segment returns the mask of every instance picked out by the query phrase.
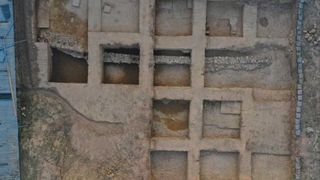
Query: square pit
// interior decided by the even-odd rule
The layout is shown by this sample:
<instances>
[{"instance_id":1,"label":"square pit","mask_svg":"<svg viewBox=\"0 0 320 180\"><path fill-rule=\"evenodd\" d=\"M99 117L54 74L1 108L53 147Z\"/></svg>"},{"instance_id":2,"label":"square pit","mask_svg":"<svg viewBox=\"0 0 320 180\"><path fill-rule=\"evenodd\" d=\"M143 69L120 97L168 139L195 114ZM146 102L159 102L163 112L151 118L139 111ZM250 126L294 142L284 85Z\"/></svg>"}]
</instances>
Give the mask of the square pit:
<instances>
[{"instance_id":1,"label":"square pit","mask_svg":"<svg viewBox=\"0 0 320 180\"><path fill-rule=\"evenodd\" d=\"M258 48L252 50L248 51L219 50L207 49L205 53L205 62L204 83L205 87L216 87L214 88L226 87L230 88L232 87L255 88L282 89L290 89L292 81L291 64L291 59L287 57L286 52L279 49L273 49L268 51L264 51Z\"/></svg>"},{"instance_id":2,"label":"square pit","mask_svg":"<svg viewBox=\"0 0 320 180\"><path fill-rule=\"evenodd\" d=\"M170 100L164 99L162 100L154 100L153 103L153 111L152 132L152 136L155 137L187 137L189 132L188 127L189 129L189 114L190 102L185 100Z\"/></svg>"},{"instance_id":3,"label":"square pit","mask_svg":"<svg viewBox=\"0 0 320 180\"><path fill-rule=\"evenodd\" d=\"M207 21L206 25L207 30L206 34L209 36L235 36L239 37L243 36L243 22L242 18L243 12L243 6L238 4L234 2L214 1L208 1L207 8Z\"/></svg>"},{"instance_id":4,"label":"square pit","mask_svg":"<svg viewBox=\"0 0 320 180\"><path fill-rule=\"evenodd\" d=\"M192 4L192 0L156 0L156 5L155 30L155 34L159 36L187 36L192 34L192 13L193 9Z\"/></svg>"},{"instance_id":5,"label":"square pit","mask_svg":"<svg viewBox=\"0 0 320 180\"><path fill-rule=\"evenodd\" d=\"M238 180L239 178L239 159L238 161L239 156L238 153L230 152L219 152L205 151L201 151L200 156L200 179L203 180Z\"/></svg>"},{"instance_id":6,"label":"square pit","mask_svg":"<svg viewBox=\"0 0 320 180\"><path fill-rule=\"evenodd\" d=\"M154 85L157 86L190 86L191 82L190 74L191 55L190 50L183 51L177 50L155 50L154 53L155 60L154 77Z\"/></svg>"},{"instance_id":7,"label":"square pit","mask_svg":"<svg viewBox=\"0 0 320 180\"><path fill-rule=\"evenodd\" d=\"M221 137L226 138L239 138L240 136L241 102L235 101L210 101L204 100L203 119L203 138L219 138Z\"/></svg>"},{"instance_id":8,"label":"square pit","mask_svg":"<svg viewBox=\"0 0 320 180\"><path fill-rule=\"evenodd\" d=\"M49 80L50 82L69 83L87 83L88 79L88 64L85 58L77 58L64 52L54 48L51 49L52 54L51 69L51 74Z\"/></svg>"},{"instance_id":9,"label":"square pit","mask_svg":"<svg viewBox=\"0 0 320 180\"><path fill-rule=\"evenodd\" d=\"M103 70L104 70L103 77L103 83L108 84L139 84L139 48L132 48L124 47L126 48L121 47L123 48L110 48L104 49L103 60L104 67Z\"/></svg>"},{"instance_id":10,"label":"square pit","mask_svg":"<svg viewBox=\"0 0 320 180\"><path fill-rule=\"evenodd\" d=\"M186 180L187 178L187 152L164 151L154 151L152 152L151 153L151 179L154 180L163 180L167 179L174 180Z\"/></svg>"},{"instance_id":11,"label":"square pit","mask_svg":"<svg viewBox=\"0 0 320 180\"><path fill-rule=\"evenodd\" d=\"M102 23L101 27L103 32L139 32L139 0L102 0L101 19Z\"/></svg>"},{"instance_id":12,"label":"square pit","mask_svg":"<svg viewBox=\"0 0 320 180\"><path fill-rule=\"evenodd\" d=\"M269 38L288 38L290 33L294 29L293 22L294 22L292 14L294 13L293 8L293 4L291 3L279 4L274 4L262 3L264 4L259 4L258 8L257 27L257 35L258 37Z\"/></svg>"}]
</instances>

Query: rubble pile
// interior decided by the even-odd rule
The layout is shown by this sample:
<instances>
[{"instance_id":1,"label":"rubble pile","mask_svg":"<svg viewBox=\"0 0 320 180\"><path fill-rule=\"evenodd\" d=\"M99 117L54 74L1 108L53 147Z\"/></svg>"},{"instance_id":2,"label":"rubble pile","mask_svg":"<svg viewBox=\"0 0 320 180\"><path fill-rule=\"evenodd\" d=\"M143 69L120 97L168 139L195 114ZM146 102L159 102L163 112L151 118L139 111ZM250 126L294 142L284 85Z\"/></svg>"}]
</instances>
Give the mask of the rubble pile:
<instances>
[{"instance_id":1,"label":"rubble pile","mask_svg":"<svg viewBox=\"0 0 320 180\"><path fill-rule=\"evenodd\" d=\"M312 27L307 30L302 31L304 32L304 37L308 43L312 46L320 46L320 29L317 25L315 22Z\"/></svg>"},{"instance_id":2,"label":"rubble pile","mask_svg":"<svg viewBox=\"0 0 320 180\"><path fill-rule=\"evenodd\" d=\"M190 66L191 62L191 58L187 56L161 56L157 55L156 57L155 55L155 63L158 64L189 64Z\"/></svg>"},{"instance_id":3,"label":"rubble pile","mask_svg":"<svg viewBox=\"0 0 320 180\"><path fill-rule=\"evenodd\" d=\"M244 71L252 71L264 68L270 66L272 63L272 58L270 57L251 56L233 57L227 57L218 56L214 57L206 57L206 67L205 69L207 73L209 72L213 73L225 70Z\"/></svg>"},{"instance_id":4,"label":"rubble pile","mask_svg":"<svg viewBox=\"0 0 320 180\"><path fill-rule=\"evenodd\" d=\"M104 62L113 63L118 63L135 64L139 64L139 55L125 54L121 53L117 53L105 52L104 55ZM155 63L158 64L191 64L191 58L187 56L169 56L159 55L155 55L154 58Z\"/></svg>"}]
</instances>

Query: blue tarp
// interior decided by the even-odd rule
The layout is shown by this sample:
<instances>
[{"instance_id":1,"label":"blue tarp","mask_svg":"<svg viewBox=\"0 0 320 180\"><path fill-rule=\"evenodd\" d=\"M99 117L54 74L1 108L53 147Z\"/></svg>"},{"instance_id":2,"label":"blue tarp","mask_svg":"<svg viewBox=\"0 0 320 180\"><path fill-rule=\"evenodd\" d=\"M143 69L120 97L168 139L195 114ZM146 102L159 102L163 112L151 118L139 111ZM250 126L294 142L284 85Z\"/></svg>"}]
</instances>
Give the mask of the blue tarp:
<instances>
[{"instance_id":1,"label":"blue tarp","mask_svg":"<svg viewBox=\"0 0 320 180\"><path fill-rule=\"evenodd\" d=\"M0 5L0 12L1 10L0 17L0 22L8 22L11 16L10 8L9 4L4 4L6 5Z\"/></svg>"},{"instance_id":2,"label":"blue tarp","mask_svg":"<svg viewBox=\"0 0 320 180\"><path fill-rule=\"evenodd\" d=\"M0 180L20 180L19 161L19 154L18 131L18 126L16 112L16 91L15 62L14 39L14 30L13 23L14 25L13 14L13 4L12 0L0 0Z\"/></svg>"}]
</instances>

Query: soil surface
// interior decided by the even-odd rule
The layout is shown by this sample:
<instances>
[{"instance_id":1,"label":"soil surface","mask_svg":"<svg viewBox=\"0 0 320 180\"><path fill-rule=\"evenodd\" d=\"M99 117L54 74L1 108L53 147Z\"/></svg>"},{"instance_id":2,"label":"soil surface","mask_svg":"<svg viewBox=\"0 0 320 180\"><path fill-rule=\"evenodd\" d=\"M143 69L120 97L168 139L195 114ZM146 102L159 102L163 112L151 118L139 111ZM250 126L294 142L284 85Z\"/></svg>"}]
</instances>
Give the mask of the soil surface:
<instances>
[{"instance_id":1,"label":"soil surface","mask_svg":"<svg viewBox=\"0 0 320 180\"><path fill-rule=\"evenodd\" d=\"M303 133L301 145L302 153L302 180L318 180L320 176L320 115L319 111L320 107L320 90L319 92L320 84L320 45L315 45L314 42L310 42L306 36L303 42L303 51L302 55L305 63L304 70L305 70L304 89L304 100L302 114L302 129ZM305 6L304 30L309 31L313 29L316 29L314 34L317 34L320 38L320 0L308 0ZM313 26L316 25L316 28Z\"/></svg>"},{"instance_id":2,"label":"soil surface","mask_svg":"<svg viewBox=\"0 0 320 180\"><path fill-rule=\"evenodd\" d=\"M31 91L23 91L20 95L20 100L19 107L21 116L20 123L22 127L20 131L21 161L21 177L26 180L45 179L69 180L74 179L93 179L97 180L120 179L142 179L134 174L139 172L138 166L141 162L143 152L140 148L143 146L136 140L139 137L132 135L129 131L122 133L125 131L122 124L100 123L90 121L80 115L69 106L62 98L51 92L40 90L35 90ZM117 140L122 142L116 144Z\"/></svg>"}]
</instances>

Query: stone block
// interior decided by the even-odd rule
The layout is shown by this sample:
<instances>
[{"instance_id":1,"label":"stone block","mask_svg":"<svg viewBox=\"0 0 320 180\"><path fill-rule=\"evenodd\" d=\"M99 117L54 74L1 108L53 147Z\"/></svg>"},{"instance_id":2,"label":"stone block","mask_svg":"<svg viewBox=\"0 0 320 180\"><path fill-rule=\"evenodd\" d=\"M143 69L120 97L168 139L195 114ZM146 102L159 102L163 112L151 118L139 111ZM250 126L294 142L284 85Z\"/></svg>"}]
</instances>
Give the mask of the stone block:
<instances>
[{"instance_id":1,"label":"stone block","mask_svg":"<svg viewBox=\"0 0 320 180\"><path fill-rule=\"evenodd\" d=\"M110 14L111 12L112 7L110 5L106 4L105 4L103 8L103 13Z\"/></svg>"},{"instance_id":2,"label":"stone block","mask_svg":"<svg viewBox=\"0 0 320 180\"><path fill-rule=\"evenodd\" d=\"M296 53L299 58L302 54L301 53L301 49L300 48L296 50ZM298 63L299 63L299 62L298 61Z\"/></svg>"},{"instance_id":3,"label":"stone block","mask_svg":"<svg viewBox=\"0 0 320 180\"><path fill-rule=\"evenodd\" d=\"M296 112L298 113L296 113L296 118L301 118L301 113Z\"/></svg>"},{"instance_id":4,"label":"stone block","mask_svg":"<svg viewBox=\"0 0 320 180\"><path fill-rule=\"evenodd\" d=\"M297 41L296 44L299 48L301 45L301 41Z\"/></svg>"},{"instance_id":5,"label":"stone block","mask_svg":"<svg viewBox=\"0 0 320 180\"><path fill-rule=\"evenodd\" d=\"M303 21L299 20L297 22L298 27L297 28L301 27L302 26L302 22Z\"/></svg>"},{"instance_id":6,"label":"stone block","mask_svg":"<svg viewBox=\"0 0 320 180\"><path fill-rule=\"evenodd\" d=\"M302 101L298 100L297 102L297 106L302 106ZM302 96L301 95L301 97L302 97Z\"/></svg>"},{"instance_id":7,"label":"stone block","mask_svg":"<svg viewBox=\"0 0 320 180\"><path fill-rule=\"evenodd\" d=\"M300 89L298 90L302 89L302 84L298 84L297 87L297 89Z\"/></svg>"},{"instance_id":8,"label":"stone block","mask_svg":"<svg viewBox=\"0 0 320 180\"><path fill-rule=\"evenodd\" d=\"M296 112L302 113L301 112L301 107L296 107Z\"/></svg>"},{"instance_id":9,"label":"stone block","mask_svg":"<svg viewBox=\"0 0 320 180\"><path fill-rule=\"evenodd\" d=\"M81 1L82 0L72 0L72 6L75 7L80 7Z\"/></svg>"},{"instance_id":10,"label":"stone block","mask_svg":"<svg viewBox=\"0 0 320 180\"><path fill-rule=\"evenodd\" d=\"M297 36L296 40L299 41L301 41L301 36Z\"/></svg>"}]
</instances>

